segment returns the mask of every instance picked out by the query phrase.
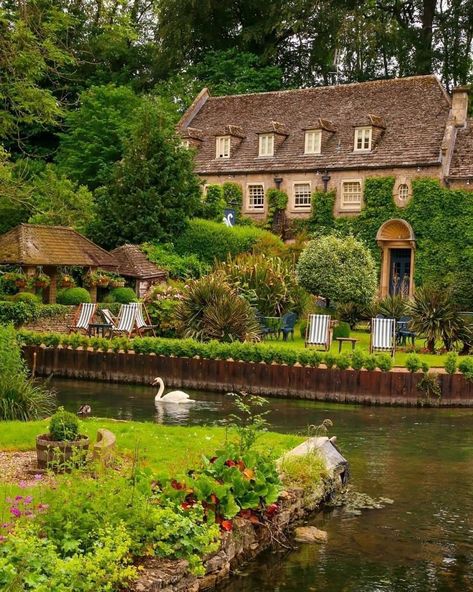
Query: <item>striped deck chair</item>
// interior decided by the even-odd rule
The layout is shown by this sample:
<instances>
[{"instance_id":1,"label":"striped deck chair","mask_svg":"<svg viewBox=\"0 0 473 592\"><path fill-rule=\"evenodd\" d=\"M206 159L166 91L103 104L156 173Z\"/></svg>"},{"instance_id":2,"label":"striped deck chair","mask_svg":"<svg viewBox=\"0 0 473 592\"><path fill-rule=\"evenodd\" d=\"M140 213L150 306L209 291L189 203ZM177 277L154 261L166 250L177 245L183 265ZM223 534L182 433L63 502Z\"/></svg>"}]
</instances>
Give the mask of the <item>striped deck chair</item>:
<instances>
[{"instance_id":1,"label":"striped deck chair","mask_svg":"<svg viewBox=\"0 0 473 592\"><path fill-rule=\"evenodd\" d=\"M396 323L395 319L387 318L372 318L371 321L370 348L371 353L375 351L389 352L392 357L395 353L396 331Z\"/></svg>"},{"instance_id":2,"label":"striped deck chair","mask_svg":"<svg viewBox=\"0 0 473 592\"><path fill-rule=\"evenodd\" d=\"M114 317L109 309L100 309L100 311L99 311L103 318L105 322L105 323L109 324L113 327L111 328L116 328L116 318Z\"/></svg>"},{"instance_id":3,"label":"striped deck chair","mask_svg":"<svg viewBox=\"0 0 473 592\"><path fill-rule=\"evenodd\" d=\"M155 329L158 325L152 325L150 322L149 316L145 308L145 312L148 322L146 322L143 312L143 305L140 301L139 303L133 303L129 305L135 306L136 314L136 322L137 330L140 335L146 332L151 331L155 337Z\"/></svg>"},{"instance_id":4,"label":"striped deck chair","mask_svg":"<svg viewBox=\"0 0 473 592\"><path fill-rule=\"evenodd\" d=\"M330 315L310 314L308 318L305 340L305 346L322 346L326 351L330 350L332 333L331 330L331 319Z\"/></svg>"},{"instance_id":5,"label":"striped deck chair","mask_svg":"<svg viewBox=\"0 0 473 592\"><path fill-rule=\"evenodd\" d=\"M136 315L136 311L135 307L131 304L123 304L120 308L118 316L118 320L115 327L112 328L112 334L127 334L129 337L133 331L135 327Z\"/></svg>"},{"instance_id":6,"label":"striped deck chair","mask_svg":"<svg viewBox=\"0 0 473 592\"><path fill-rule=\"evenodd\" d=\"M83 331L87 332L89 325L92 321L96 312L97 307L97 303L83 303L79 305L79 306L74 317L73 324L67 328L69 328L69 332L76 331Z\"/></svg>"}]
</instances>

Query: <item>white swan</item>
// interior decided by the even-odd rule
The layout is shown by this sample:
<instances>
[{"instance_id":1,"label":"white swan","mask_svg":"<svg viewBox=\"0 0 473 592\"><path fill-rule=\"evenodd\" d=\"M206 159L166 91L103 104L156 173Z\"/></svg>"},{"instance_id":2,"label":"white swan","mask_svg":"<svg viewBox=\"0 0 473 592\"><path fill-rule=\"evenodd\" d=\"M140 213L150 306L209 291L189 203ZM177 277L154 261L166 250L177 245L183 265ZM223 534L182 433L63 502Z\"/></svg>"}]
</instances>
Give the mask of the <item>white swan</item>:
<instances>
[{"instance_id":1,"label":"white swan","mask_svg":"<svg viewBox=\"0 0 473 592\"><path fill-rule=\"evenodd\" d=\"M155 403L191 403L196 401L190 399L188 394L182 391L174 391L170 392L163 396L163 394L165 387L163 380L159 377L158 377L153 381L152 385L158 385L159 383L159 388L155 398Z\"/></svg>"}]
</instances>

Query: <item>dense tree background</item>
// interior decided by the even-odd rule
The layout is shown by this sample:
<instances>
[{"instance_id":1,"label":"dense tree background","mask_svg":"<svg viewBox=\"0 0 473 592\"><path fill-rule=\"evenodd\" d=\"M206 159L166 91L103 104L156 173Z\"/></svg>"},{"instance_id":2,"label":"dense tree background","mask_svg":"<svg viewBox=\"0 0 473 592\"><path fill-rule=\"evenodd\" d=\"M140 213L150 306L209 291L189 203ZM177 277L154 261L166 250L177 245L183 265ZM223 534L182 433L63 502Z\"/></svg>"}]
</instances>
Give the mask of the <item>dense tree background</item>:
<instances>
[{"instance_id":1,"label":"dense tree background","mask_svg":"<svg viewBox=\"0 0 473 592\"><path fill-rule=\"evenodd\" d=\"M113 192L126 147L145 101L158 100L165 141L173 147L172 129L181 112L204 85L214 94L241 93L430 73L437 73L449 91L455 85L472 83L473 0L121 0L0 0L0 231L26 219L47 221L52 212L55 223L62 218L82 227L90 217L90 196ZM77 208L69 218L65 215L73 195L77 194Z\"/></svg>"}]
</instances>

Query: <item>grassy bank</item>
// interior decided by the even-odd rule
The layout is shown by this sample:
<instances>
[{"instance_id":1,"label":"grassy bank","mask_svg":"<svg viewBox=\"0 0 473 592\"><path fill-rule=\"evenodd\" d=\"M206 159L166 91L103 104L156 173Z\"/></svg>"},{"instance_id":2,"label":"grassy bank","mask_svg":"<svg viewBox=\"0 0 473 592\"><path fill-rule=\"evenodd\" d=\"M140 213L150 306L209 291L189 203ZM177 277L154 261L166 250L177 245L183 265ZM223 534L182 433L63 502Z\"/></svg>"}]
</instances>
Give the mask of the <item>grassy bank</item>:
<instances>
[{"instance_id":1,"label":"grassy bank","mask_svg":"<svg viewBox=\"0 0 473 592\"><path fill-rule=\"evenodd\" d=\"M199 465L202 454L210 454L225 442L225 428L194 426L190 427L176 426L164 426L148 422L116 421L105 419L90 419L82 422L81 432L86 433L94 442L98 428L108 428L117 436L117 447L119 452L131 456L137 453L144 464L155 470L174 474ZM43 421L23 422L13 421L1 422L0 437L0 451L15 450L30 450L35 448L35 435L47 432L48 420ZM298 436L266 432L258 441L258 447L279 456L285 451L299 444L304 439Z\"/></svg>"}]
</instances>

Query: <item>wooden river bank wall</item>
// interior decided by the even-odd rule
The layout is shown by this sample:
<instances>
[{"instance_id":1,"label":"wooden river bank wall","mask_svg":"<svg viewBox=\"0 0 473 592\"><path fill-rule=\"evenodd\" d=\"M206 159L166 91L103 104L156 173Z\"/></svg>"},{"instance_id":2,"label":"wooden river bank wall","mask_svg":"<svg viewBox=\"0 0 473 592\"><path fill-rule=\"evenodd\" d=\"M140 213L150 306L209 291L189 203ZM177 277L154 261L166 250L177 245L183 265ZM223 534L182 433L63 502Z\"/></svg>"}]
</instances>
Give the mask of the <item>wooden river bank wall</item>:
<instances>
[{"instance_id":1,"label":"wooden river bank wall","mask_svg":"<svg viewBox=\"0 0 473 592\"><path fill-rule=\"evenodd\" d=\"M415 406L421 404L429 404L437 406L473 406L473 383L459 373L452 375L440 373L436 376L441 390L441 397L429 396L422 388L423 373L411 373L401 370L388 372L344 370L247 362L193 358L183 358L129 353L97 352L89 350L62 348L48 348L41 346L25 346L23 352L29 367L34 368L36 375L45 376L52 374L61 377L123 383L148 384L157 376L162 377L168 387L227 392L245 391L263 396L367 404Z\"/></svg>"}]
</instances>

